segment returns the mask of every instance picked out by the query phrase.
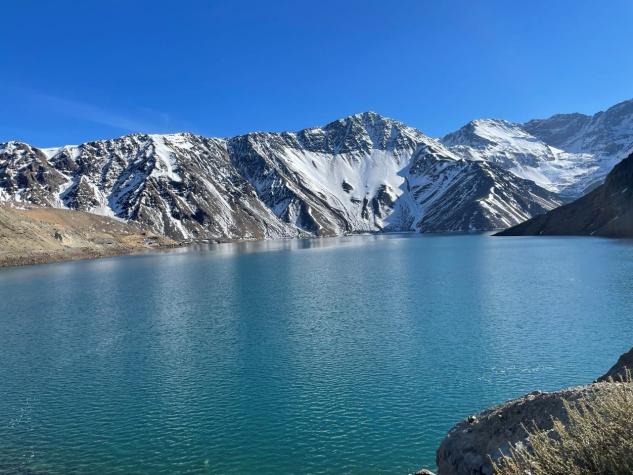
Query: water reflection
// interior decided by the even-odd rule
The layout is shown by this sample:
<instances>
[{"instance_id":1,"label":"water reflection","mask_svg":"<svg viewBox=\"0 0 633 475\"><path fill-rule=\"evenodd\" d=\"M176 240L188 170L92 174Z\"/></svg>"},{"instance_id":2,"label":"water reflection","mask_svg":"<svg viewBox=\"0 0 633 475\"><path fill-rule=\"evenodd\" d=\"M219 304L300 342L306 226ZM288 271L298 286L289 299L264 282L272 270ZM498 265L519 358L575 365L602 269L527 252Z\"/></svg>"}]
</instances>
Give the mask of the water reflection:
<instances>
[{"instance_id":1,"label":"water reflection","mask_svg":"<svg viewBox=\"0 0 633 475\"><path fill-rule=\"evenodd\" d=\"M218 255L231 255L239 253L249 253L302 250L309 249L313 250L364 245L387 240L396 240L408 237L420 237L420 235L412 233L393 233L391 234L364 234L348 236L316 238L272 240L258 241L244 241L229 243L194 244L168 252L181 253L203 253L212 252Z\"/></svg>"},{"instance_id":2,"label":"water reflection","mask_svg":"<svg viewBox=\"0 0 633 475\"><path fill-rule=\"evenodd\" d=\"M53 473L172 473L180 471L226 473L286 473L300 469L311 473L347 473L368 470L405 473L432 462L437 441L458 418L490 404L536 388L550 388L590 381L633 342L632 247L621 242L593 239L502 239L479 235L424 236L410 235L370 235L335 238L200 245L161 253L0 271L0 429L0 471L3 457L24 471L37 470Z\"/></svg>"}]
</instances>

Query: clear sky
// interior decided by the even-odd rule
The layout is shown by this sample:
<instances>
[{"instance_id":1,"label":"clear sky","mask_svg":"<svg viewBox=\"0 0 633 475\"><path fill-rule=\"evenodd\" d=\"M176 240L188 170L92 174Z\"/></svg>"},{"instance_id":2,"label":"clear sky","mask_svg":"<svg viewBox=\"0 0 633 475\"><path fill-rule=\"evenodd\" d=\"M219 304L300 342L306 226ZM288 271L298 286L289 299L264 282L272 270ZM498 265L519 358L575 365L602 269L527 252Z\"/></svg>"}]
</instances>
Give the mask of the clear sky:
<instances>
[{"instance_id":1,"label":"clear sky","mask_svg":"<svg viewBox=\"0 0 633 475\"><path fill-rule=\"evenodd\" d=\"M227 136L255 130L294 130L323 123L357 112L372 110L403 121L435 137L454 130L473 118L494 117L517 121L575 111L592 113L633 96L633 3L629 0L589 1L582 0L514 1L347 0L291 1L98 0L3 1L0 34L0 141L19 139L44 147L123 135L132 132L164 132L189 131L210 136Z\"/></svg>"}]
</instances>

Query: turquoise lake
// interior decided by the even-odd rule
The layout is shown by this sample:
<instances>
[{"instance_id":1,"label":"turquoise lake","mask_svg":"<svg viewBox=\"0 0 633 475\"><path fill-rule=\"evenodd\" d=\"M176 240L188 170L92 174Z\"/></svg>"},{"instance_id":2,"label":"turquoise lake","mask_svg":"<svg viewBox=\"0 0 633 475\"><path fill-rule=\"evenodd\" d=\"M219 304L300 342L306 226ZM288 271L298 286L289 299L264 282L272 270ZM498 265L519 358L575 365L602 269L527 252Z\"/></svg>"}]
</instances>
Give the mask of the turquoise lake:
<instances>
[{"instance_id":1,"label":"turquoise lake","mask_svg":"<svg viewBox=\"0 0 633 475\"><path fill-rule=\"evenodd\" d=\"M212 245L165 253L0 270L0 472L48 474L295 473L410 473L424 466L433 468L436 446L451 426L471 413L527 392L588 383L607 370L633 343L633 243L595 238L498 238L485 235L381 235L324 239Z\"/></svg>"}]
</instances>

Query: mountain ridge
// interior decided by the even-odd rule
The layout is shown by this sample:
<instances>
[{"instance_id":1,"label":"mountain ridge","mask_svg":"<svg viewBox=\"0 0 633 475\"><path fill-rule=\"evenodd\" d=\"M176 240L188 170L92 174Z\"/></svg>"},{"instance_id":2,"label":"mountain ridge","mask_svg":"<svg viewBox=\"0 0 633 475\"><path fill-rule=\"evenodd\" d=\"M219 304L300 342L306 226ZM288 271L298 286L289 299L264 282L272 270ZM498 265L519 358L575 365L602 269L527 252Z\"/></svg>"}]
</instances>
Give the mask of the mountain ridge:
<instances>
[{"instance_id":1,"label":"mountain ridge","mask_svg":"<svg viewBox=\"0 0 633 475\"><path fill-rule=\"evenodd\" d=\"M471 159L492 161L510 170L518 176L535 181L539 185L560 195L565 202L576 199L599 185L613 167L633 150L633 100L627 100L591 115L577 113L557 114L545 119L535 119L522 123L512 122L501 119L478 119L471 121L456 131L446 135L441 139L444 144L456 153Z\"/></svg>"},{"instance_id":2,"label":"mountain ridge","mask_svg":"<svg viewBox=\"0 0 633 475\"><path fill-rule=\"evenodd\" d=\"M588 172L582 165L591 158L588 154L572 154L548 144L527 133L520 124L498 119L475 119L458 130L443 137L442 141L450 150L469 159L492 162L510 171L519 177L531 180L546 189L558 193L563 197L574 197L582 192L576 188L578 183Z\"/></svg>"},{"instance_id":3,"label":"mountain ridge","mask_svg":"<svg viewBox=\"0 0 633 475\"><path fill-rule=\"evenodd\" d=\"M169 134L130 134L114 139L91 141L80 145L41 149L16 141L0 144L0 201L76 209L139 222L156 232L180 240L217 239L257 239L335 235L359 232L404 231L428 232L493 230L510 226L547 211L569 199L564 191L576 185L580 173L571 166L589 157L557 149L525 131L520 125L501 120L479 119L439 140L398 121L369 110L340 118L320 127L311 127L292 132L254 132L226 138L209 138L189 132ZM474 132L469 135L464 132L470 125Z\"/></svg>"},{"instance_id":4,"label":"mountain ridge","mask_svg":"<svg viewBox=\"0 0 633 475\"><path fill-rule=\"evenodd\" d=\"M586 235L610 237L633 237L633 153L616 165L612 171L608 174L604 183L586 195L573 202L537 216L527 221L496 234L498 236L551 235Z\"/></svg>"}]
</instances>

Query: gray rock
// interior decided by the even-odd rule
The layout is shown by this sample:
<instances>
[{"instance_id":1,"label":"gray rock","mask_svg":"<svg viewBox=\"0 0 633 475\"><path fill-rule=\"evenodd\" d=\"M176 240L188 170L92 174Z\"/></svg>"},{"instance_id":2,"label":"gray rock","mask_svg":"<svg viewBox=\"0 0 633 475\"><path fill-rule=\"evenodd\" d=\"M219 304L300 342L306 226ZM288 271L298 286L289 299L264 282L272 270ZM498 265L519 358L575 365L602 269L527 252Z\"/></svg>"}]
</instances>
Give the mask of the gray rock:
<instances>
[{"instance_id":1,"label":"gray rock","mask_svg":"<svg viewBox=\"0 0 633 475\"><path fill-rule=\"evenodd\" d=\"M617 381L622 379L626 377L627 370L629 371L633 371L633 347L632 349L620 356L620 357L614 366L596 381L601 382L612 380Z\"/></svg>"},{"instance_id":2,"label":"gray rock","mask_svg":"<svg viewBox=\"0 0 633 475\"><path fill-rule=\"evenodd\" d=\"M552 417L567 422L567 415L563 401L574 402L595 397L614 387L608 383L597 383L590 385L570 388L554 392L535 392L484 411L459 423L451 429L437 451L436 461L439 475L492 475L493 469L491 459L496 460L503 454L509 454L509 447L518 444L528 445L526 427L530 430L535 427L542 431L552 429Z\"/></svg>"}]
</instances>

